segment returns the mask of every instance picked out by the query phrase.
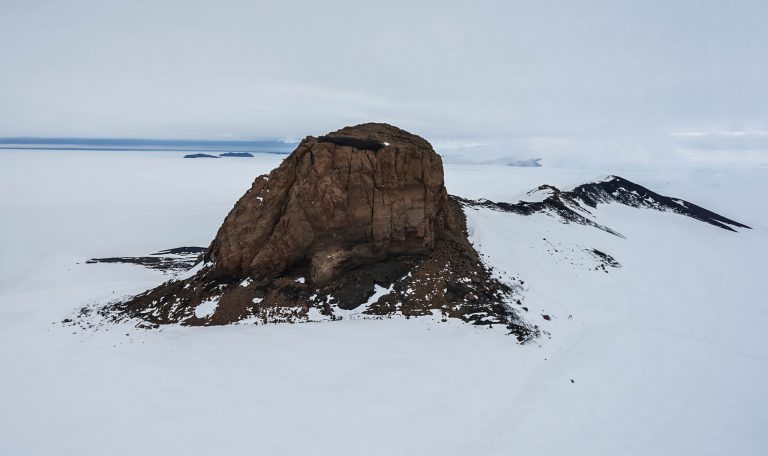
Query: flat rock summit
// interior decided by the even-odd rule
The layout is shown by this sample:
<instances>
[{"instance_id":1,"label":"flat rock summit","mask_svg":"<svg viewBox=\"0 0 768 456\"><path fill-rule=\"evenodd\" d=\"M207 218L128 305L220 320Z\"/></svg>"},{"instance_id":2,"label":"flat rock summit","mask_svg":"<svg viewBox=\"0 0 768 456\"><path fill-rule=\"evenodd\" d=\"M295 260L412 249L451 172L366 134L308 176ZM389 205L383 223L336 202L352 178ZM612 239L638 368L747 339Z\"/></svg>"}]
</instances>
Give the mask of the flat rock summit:
<instances>
[{"instance_id":1,"label":"flat rock summit","mask_svg":"<svg viewBox=\"0 0 768 456\"><path fill-rule=\"evenodd\" d=\"M246 320L258 323L291 322L344 318L352 312L363 317L378 318L399 314L406 316L433 315L486 325L503 325L522 341L532 337L537 330L526 325L509 305L514 299L512 288L495 279L467 239L466 223L460 202L449 196L445 188L442 160L426 140L389 124L371 123L344 128L320 137L306 137L284 161L267 175L258 176L228 214L200 263L187 273L152 290L111 306L110 311L119 318L139 318L151 324L220 325Z\"/></svg>"}]
</instances>

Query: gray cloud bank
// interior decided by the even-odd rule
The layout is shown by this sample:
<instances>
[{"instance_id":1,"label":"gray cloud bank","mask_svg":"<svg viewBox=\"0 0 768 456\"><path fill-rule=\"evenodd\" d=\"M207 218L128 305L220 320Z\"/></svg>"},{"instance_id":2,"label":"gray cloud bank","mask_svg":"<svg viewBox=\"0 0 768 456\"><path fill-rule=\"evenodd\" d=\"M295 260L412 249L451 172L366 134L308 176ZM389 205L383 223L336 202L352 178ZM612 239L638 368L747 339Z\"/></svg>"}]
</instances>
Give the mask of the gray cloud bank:
<instances>
[{"instance_id":1,"label":"gray cloud bank","mask_svg":"<svg viewBox=\"0 0 768 456\"><path fill-rule=\"evenodd\" d=\"M490 141L511 149L564 150L574 141L596 150L620 147L624 153L679 144L680 132L748 132L759 135L768 130L768 2L762 1L460 1L393 1L373 3L354 1L137 1L129 2L0 0L0 136L67 136L238 139L295 138L369 120L391 122L440 142L462 144Z\"/></svg>"}]
</instances>

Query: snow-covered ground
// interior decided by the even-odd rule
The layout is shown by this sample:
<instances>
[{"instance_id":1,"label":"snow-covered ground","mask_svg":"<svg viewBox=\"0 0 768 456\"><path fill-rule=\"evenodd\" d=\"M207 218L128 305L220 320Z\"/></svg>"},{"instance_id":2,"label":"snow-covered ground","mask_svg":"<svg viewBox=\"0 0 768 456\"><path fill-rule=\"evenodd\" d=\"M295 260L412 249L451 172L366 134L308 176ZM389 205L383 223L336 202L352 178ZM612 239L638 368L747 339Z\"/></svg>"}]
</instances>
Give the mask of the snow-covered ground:
<instances>
[{"instance_id":1,"label":"snow-covered ground","mask_svg":"<svg viewBox=\"0 0 768 456\"><path fill-rule=\"evenodd\" d=\"M257 175L271 170L283 157L273 155L217 160L183 160L173 152L110 152L2 151L0 161L0 454L194 454L471 455L718 454L761 455L768 454L768 280L768 169L763 164L689 163L668 169L594 167L577 169L448 163L445 168L448 191L463 197L515 202L544 182L566 188L615 173L663 194L682 198L755 228L733 233L678 215L609 204L595 212L599 222L621 232L627 239L541 215L526 217L484 209L467 211L473 242L497 270L525 281L523 316L545 332L539 340L522 346L499 331L430 319L348 320L308 324L141 330L125 325L83 331L59 323L81 306L141 291L168 278L159 272L131 265L85 264L86 258L139 255L184 245L207 246L229 209ZM614 257L622 267L597 270L593 247Z\"/></svg>"}]
</instances>

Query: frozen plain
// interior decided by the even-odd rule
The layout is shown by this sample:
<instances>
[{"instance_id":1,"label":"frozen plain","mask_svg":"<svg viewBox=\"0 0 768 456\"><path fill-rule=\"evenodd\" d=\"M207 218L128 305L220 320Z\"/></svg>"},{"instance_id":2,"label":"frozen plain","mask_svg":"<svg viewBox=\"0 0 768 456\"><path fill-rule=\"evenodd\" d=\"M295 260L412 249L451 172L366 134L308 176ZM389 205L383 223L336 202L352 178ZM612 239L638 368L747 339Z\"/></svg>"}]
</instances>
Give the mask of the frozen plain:
<instances>
[{"instance_id":1,"label":"frozen plain","mask_svg":"<svg viewBox=\"0 0 768 456\"><path fill-rule=\"evenodd\" d=\"M520 168L446 161L446 184L451 194L511 202L542 183L566 188L616 173L662 194L683 198L754 228L733 233L678 215L612 205L598 208L596 220L624 234L626 239L542 215L526 217L483 210L467 212L473 242L496 269L524 282L524 318L545 331L541 338L524 346L499 331L430 319L363 320L283 325L141 330L125 325L83 331L59 324L79 307L144 290L168 278L157 272L130 265L85 265L86 258L149 253L183 245L207 246L227 212L256 176L277 166L282 156L261 154L252 159L183 160L173 152L111 152L1 151L0 168L0 454L383 454L515 454L538 455L577 454L767 454L768 426L768 281L768 168L764 163L682 162L656 167L609 166ZM596 248L615 257L623 267L596 272L584 248Z\"/></svg>"}]
</instances>

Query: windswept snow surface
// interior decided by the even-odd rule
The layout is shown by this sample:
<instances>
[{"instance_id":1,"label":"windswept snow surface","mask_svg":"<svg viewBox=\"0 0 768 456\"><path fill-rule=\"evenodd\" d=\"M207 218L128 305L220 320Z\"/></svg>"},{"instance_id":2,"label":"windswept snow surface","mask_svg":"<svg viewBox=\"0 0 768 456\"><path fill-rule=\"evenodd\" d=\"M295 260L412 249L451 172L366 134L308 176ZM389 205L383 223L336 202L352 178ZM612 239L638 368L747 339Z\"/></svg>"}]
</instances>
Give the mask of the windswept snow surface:
<instances>
[{"instance_id":1,"label":"windswept snow surface","mask_svg":"<svg viewBox=\"0 0 768 456\"><path fill-rule=\"evenodd\" d=\"M213 314L218 306L218 299L209 299L202 302L195 308L194 313L196 317L201 319L206 318Z\"/></svg>"},{"instance_id":2,"label":"windswept snow surface","mask_svg":"<svg viewBox=\"0 0 768 456\"><path fill-rule=\"evenodd\" d=\"M98 152L2 151L0 163L0 455L265 454L402 455L680 455L768 455L768 312L766 308L768 257L768 171L765 167L697 166L667 170L524 168L495 165L447 165L445 178L451 194L509 202L544 183L569 188L614 172L662 194L683 198L755 228L733 233L676 214L604 204L594 211L597 222L623 233L626 239L539 213L528 217L482 209L467 209L472 241L499 274L523 281L521 315L544 331L540 340L521 346L501 332L433 318L336 321L290 325L249 325L141 330L129 325L106 325L86 330L60 323L80 307L136 293L168 279L159 272L125 264L84 264L87 258L143 254L181 245L208 245L224 216L257 175L271 170L282 157L258 154L252 160L182 160L177 152ZM602 269L591 248L612 255L622 267Z\"/></svg>"}]
</instances>

